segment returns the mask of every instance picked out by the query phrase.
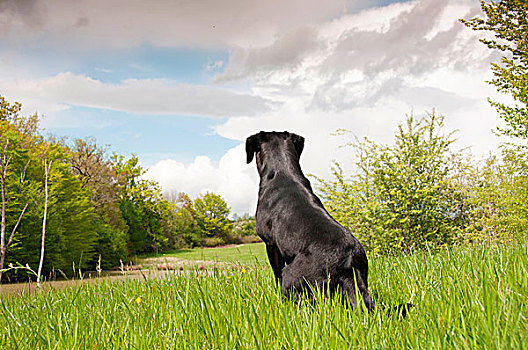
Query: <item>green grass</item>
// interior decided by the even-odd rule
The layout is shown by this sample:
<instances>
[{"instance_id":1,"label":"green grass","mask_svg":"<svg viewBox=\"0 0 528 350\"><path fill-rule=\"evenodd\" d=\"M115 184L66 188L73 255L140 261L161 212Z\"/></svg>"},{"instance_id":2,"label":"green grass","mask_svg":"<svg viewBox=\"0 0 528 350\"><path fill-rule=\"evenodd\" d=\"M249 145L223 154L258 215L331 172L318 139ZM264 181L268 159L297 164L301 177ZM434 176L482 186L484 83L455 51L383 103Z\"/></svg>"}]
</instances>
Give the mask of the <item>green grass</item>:
<instances>
[{"instance_id":1,"label":"green grass","mask_svg":"<svg viewBox=\"0 0 528 350\"><path fill-rule=\"evenodd\" d=\"M265 265L220 267L207 271L194 271L158 279L128 280L111 283L107 281L94 285L23 296L0 298L0 348L5 349L294 349L390 349L409 348L432 349L448 348L469 349L521 349L528 344L528 246L519 244L494 247L455 248L436 253L418 253L404 257L370 258L370 288L373 298L380 304L393 305L409 301L417 305L404 320L394 315L388 315L380 309L371 314L351 312L335 300L320 298L312 305L297 305L283 299L273 280L270 269Z\"/></svg>"},{"instance_id":2,"label":"green grass","mask_svg":"<svg viewBox=\"0 0 528 350\"><path fill-rule=\"evenodd\" d=\"M151 258L154 257L160 258L167 257L173 257L185 260L196 260L222 262L226 262L233 263L237 262L241 264L255 265L263 265L268 263L265 247L264 243L253 243L226 247L210 248L186 249L147 256Z\"/></svg>"}]
</instances>

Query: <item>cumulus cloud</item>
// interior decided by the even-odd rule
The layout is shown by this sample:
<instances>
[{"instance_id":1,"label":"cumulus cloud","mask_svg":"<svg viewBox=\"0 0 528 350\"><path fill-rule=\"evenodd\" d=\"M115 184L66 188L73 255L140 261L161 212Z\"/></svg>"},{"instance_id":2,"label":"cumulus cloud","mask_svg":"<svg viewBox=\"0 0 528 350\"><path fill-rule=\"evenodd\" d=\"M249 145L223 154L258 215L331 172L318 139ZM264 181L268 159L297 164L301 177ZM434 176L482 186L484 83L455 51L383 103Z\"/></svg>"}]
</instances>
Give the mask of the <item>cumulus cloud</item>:
<instances>
[{"instance_id":1,"label":"cumulus cloud","mask_svg":"<svg viewBox=\"0 0 528 350\"><path fill-rule=\"evenodd\" d=\"M467 73L486 70L493 55L478 43L475 36L466 29L457 19L475 10L475 2L466 2L466 6L459 6L465 2L443 1L418 1L407 4L408 8L402 6L394 7L396 15L388 23L373 30L352 29L343 31L331 52L320 65L320 69L331 77L318 86L314 96L314 104L319 108L343 110L361 103L371 105L381 97L391 93L397 97L399 91L421 88L410 85L432 72L442 69L454 73L460 71ZM361 77L350 80L346 73L351 71L360 71ZM445 18L444 13L452 11L454 7L459 10L452 16ZM439 93L449 93L438 87L434 87ZM423 86L429 94L433 87ZM357 99L357 91L361 95Z\"/></svg>"},{"instance_id":2,"label":"cumulus cloud","mask_svg":"<svg viewBox=\"0 0 528 350\"><path fill-rule=\"evenodd\" d=\"M32 80L23 79L7 80L0 80L0 89L6 90L13 96L20 96L26 99L35 99L41 101L47 106L51 100L55 104L54 111L61 108L56 104L63 104L63 108L69 105L98 108L137 113L158 114L195 115L216 118L228 117L240 115L254 115L269 111L271 102L259 96L237 93L216 87L185 84L179 84L165 80L147 79L141 80L133 79L125 80L118 84L105 83L83 75L78 75L71 73L61 73L55 76Z\"/></svg>"},{"instance_id":3,"label":"cumulus cloud","mask_svg":"<svg viewBox=\"0 0 528 350\"><path fill-rule=\"evenodd\" d=\"M439 112L447 115L449 127L461 129L460 136L483 152L489 145L482 140L495 141L490 131L498 122L494 112L487 104L486 96L499 98L493 88L484 83L491 78L489 64L496 56L478 41L476 34L459 23L459 18L473 16L478 13L479 2L471 0L423 0L400 3L346 15L320 24L309 34L305 32L304 37L309 37L298 54L281 55L291 58L274 65L275 53L285 51L283 43L291 36L300 36L303 32L285 33L269 46L244 48L243 57L259 56L258 64L232 56L223 74L218 79L247 79L253 83L253 91L260 96L285 103L282 108L253 119L242 117L231 118L225 125L217 127L217 132L222 136L239 139L241 134L254 132L260 126L282 125L286 121L296 120L314 133L327 131L324 124L358 130L359 135L384 136L382 141L389 141L392 132L385 131L396 122L388 124L387 120L399 120L412 111L418 114L434 108ZM475 119L479 119L479 129L468 125ZM311 122L317 123L313 128L305 125Z\"/></svg>"},{"instance_id":4,"label":"cumulus cloud","mask_svg":"<svg viewBox=\"0 0 528 350\"><path fill-rule=\"evenodd\" d=\"M221 194L231 207L233 213L253 213L256 208L257 189L256 185L258 176L254 167L245 164L245 155L244 144L240 145L230 150L216 163L206 156L198 156L191 164L186 164L170 159L163 160L148 169L145 178L156 180L166 191L182 191L194 198L208 191Z\"/></svg>"},{"instance_id":5,"label":"cumulus cloud","mask_svg":"<svg viewBox=\"0 0 528 350\"><path fill-rule=\"evenodd\" d=\"M232 213L242 214L247 213L253 214L256 209L259 179L254 160L250 165L246 164L246 158L244 140L250 135L243 132L240 136L244 141L230 150L217 162L212 161L208 156L197 156L192 163L187 164L173 159L164 159L149 168L144 177L157 181L165 191L182 191L194 198L208 191L220 194L232 208ZM325 126L323 131L315 132L313 127L294 126L295 120L281 125L275 124L270 127L257 126L257 130L287 130L306 137L305 147L301 159L301 164L306 174L311 174L326 178L330 177L330 160L339 159L344 161L344 168L349 169L351 164L347 149L339 148L344 139L333 137L330 132L335 131L335 124ZM315 118L311 118L310 122L314 122Z\"/></svg>"},{"instance_id":6,"label":"cumulus cloud","mask_svg":"<svg viewBox=\"0 0 528 350\"><path fill-rule=\"evenodd\" d=\"M316 28L298 28L277 38L272 44L260 47L251 46L235 49L224 72L218 75L216 81L220 82L241 79L249 79L265 93L272 93L271 97L283 100L279 95L294 93L312 97L307 107L338 111L349 110L358 106L372 106L380 99L388 96L404 97L413 91L427 98L433 95L450 95L449 91L440 86L417 85L418 79L423 79L435 71L447 69L450 73L484 71L495 56L476 40L475 36L457 20L463 16L474 15L478 8L478 3L474 1L439 1L423 0L395 4L385 7L342 16L335 20L323 23Z\"/></svg>"}]
</instances>

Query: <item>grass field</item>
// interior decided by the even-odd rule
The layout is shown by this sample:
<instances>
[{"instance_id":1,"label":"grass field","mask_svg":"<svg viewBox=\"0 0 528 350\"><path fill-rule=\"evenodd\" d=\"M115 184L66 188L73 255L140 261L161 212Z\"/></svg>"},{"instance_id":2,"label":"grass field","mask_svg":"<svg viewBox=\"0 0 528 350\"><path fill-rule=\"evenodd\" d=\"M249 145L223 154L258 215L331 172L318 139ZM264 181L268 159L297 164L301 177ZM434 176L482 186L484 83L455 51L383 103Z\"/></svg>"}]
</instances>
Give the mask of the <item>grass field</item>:
<instances>
[{"instance_id":1,"label":"grass field","mask_svg":"<svg viewBox=\"0 0 528 350\"><path fill-rule=\"evenodd\" d=\"M159 259L172 257L184 260L194 260L237 263L254 265L252 264L260 265L267 264L268 262L264 243L253 243L226 247L214 248L185 249L166 253L151 255L147 256L150 258L154 257Z\"/></svg>"},{"instance_id":2,"label":"grass field","mask_svg":"<svg viewBox=\"0 0 528 350\"><path fill-rule=\"evenodd\" d=\"M409 348L432 349L440 348L523 349L528 343L528 246L519 244L496 247L458 248L435 253L418 253L404 257L370 258L370 288L373 298L380 304L393 305L409 301L417 305L404 320L378 309L372 314L350 311L335 300L318 298L314 304L297 305L282 298L267 265L235 266L229 269L225 265L209 270L174 274L160 279L126 280L112 283L108 281L93 285L16 297L0 297L0 349L274 349L390 349Z\"/></svg>"}]
</instances>

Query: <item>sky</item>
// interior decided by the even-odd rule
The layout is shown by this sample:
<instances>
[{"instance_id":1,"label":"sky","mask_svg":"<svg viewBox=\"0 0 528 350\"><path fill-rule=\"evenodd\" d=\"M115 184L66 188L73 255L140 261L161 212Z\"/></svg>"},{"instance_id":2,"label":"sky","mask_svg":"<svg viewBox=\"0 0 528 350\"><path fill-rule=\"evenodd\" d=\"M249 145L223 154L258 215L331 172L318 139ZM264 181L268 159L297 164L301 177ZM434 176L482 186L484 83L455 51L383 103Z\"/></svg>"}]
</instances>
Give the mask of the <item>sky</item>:
<instances>
[{"instance_id":1,"label":"sky","mask_svg":"<svg viewBox=\"0 0 528 350\"><path fill-rule=\"evenodd\" d=\"M504 142L491 131L502 123L486 98L505 101L486 81L492 79L490 64L500 57L477 41L481 35L463 26L457 19L480 15L479 1L475 0L419 0L411 1L377 0L266 0L78 0L0 0L0 95L23 104L23 114L41 114L43 133L72 138L95 137L99 145L108 145L111 151L127 156L135 153L146 170L145 177L157 181L165 191L182 191L194 198L207 190L220 194L236 214L255 213L259 178L254 164L245 164L244 142L247 137L262 130L290 131L305 137L305 148L300 160L304 172L331 180L331 164L336 159L348 172L353 169L353 151L342 146L351 139L335 136L336 129L348 129L354 137L367 137L379 143L391 143L398 124L411 113L418 117L433 112L445 116L446 132L457 130L455 148L470 148L474 155L483 156Z\"/></svg>"}]
</instances>

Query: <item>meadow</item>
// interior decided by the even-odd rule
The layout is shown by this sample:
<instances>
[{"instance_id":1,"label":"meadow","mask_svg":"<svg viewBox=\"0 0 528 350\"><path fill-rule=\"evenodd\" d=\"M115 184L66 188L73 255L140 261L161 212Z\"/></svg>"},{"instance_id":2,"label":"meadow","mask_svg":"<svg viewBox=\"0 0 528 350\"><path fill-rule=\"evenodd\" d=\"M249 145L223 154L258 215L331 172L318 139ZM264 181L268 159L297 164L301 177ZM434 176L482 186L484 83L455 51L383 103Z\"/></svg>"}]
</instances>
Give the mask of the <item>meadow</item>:
<instances>
[{"instance_id":1,"label":"meadow","mask_svg":"<svg viewBox=\"0 0 528 350\"><path fill-rule=\"evenodd\" d=\"M528 342L528 248L525 243L488 246L447 248L436 252L419 252L408 256L388 257L370 257L369 287L375 302L389 306L409 301L416 305L404 319L395 314L389 314L381 308L370 314L351 310L343 306L339 300L330 300L319 294L313 304L296 304L284 299L274 282L269 266L259 258L264 256L263 245L238 248L239 252L254 251L254 259L244 258L243 262L218 263L205 270L174 271L161 278L125 279L118 281L103 280L97 284L25 295L0 297L0 348L5 349L310 349L486 348L522 349ZM231 262L237 260L235 247L227 253L221 250L195 251L197 260L207 254L216 254L218 262L226 255Z\"/></svg>"},{"instance_id":2,"label":"meadow","mask_svg":"<svg viewBox=\"0 0 528 350\"><path fill-rule=\"evenodd\" d=\"M264 243L252 243L250 244L245 244L221 247L217 248L205 248L183 249L155 254L150 254L144 255L141 257L155 258L161 262L165 258L175 258L183 260L196 261L208 261L234 263L246 265L266 265L268 262Z\"/></svg>"}]
</instances>

